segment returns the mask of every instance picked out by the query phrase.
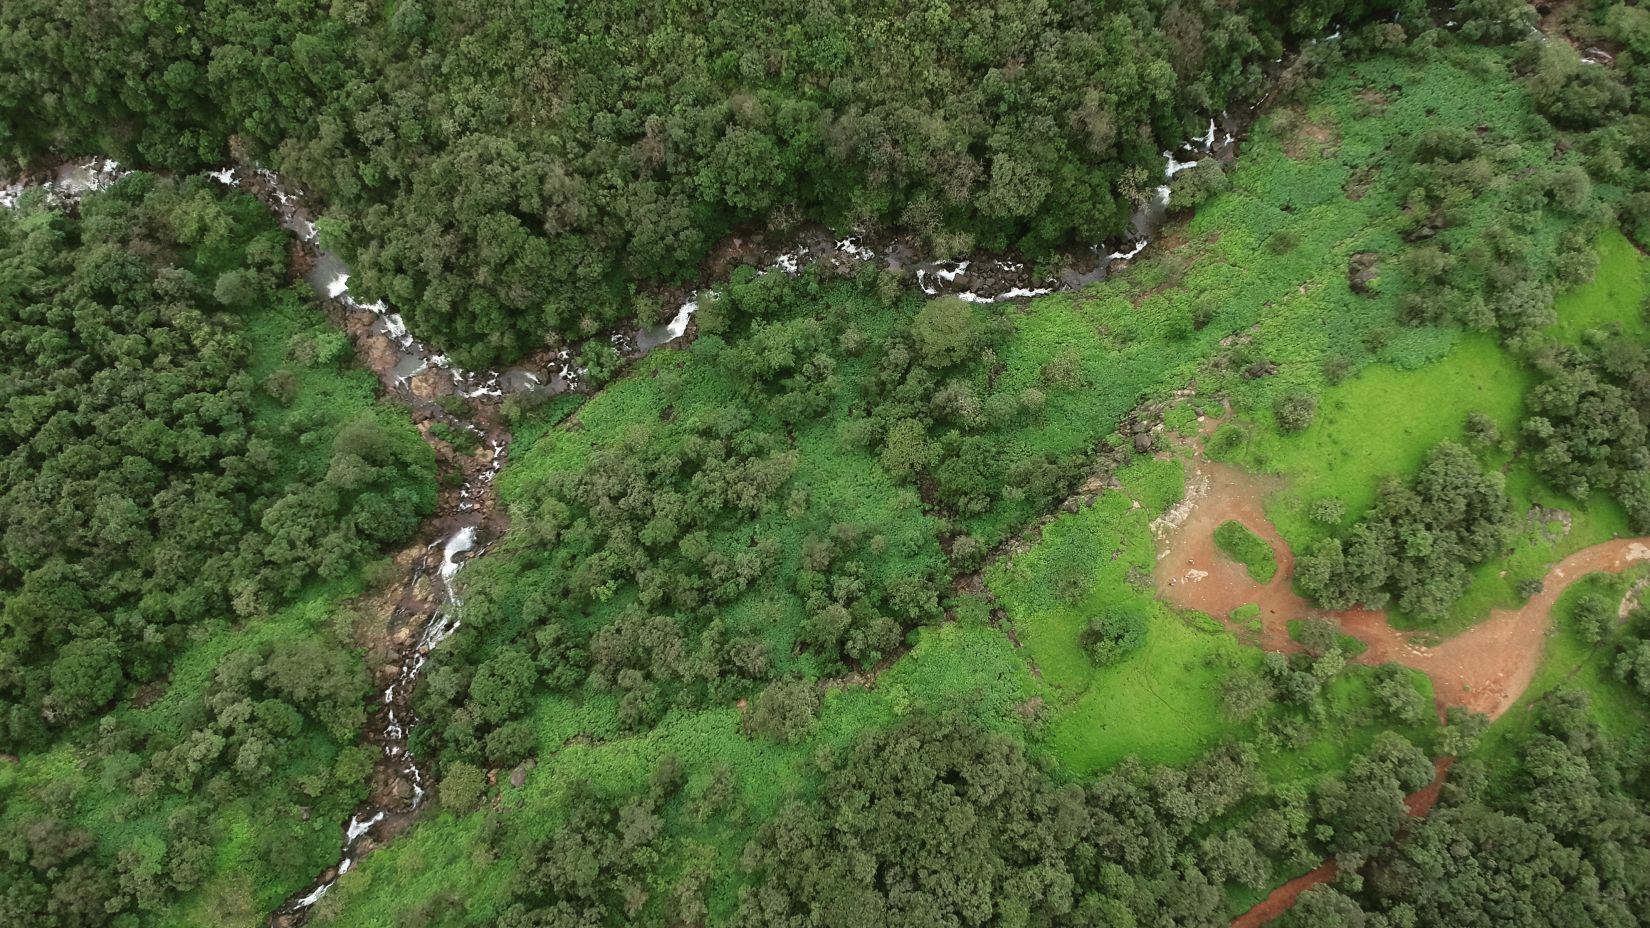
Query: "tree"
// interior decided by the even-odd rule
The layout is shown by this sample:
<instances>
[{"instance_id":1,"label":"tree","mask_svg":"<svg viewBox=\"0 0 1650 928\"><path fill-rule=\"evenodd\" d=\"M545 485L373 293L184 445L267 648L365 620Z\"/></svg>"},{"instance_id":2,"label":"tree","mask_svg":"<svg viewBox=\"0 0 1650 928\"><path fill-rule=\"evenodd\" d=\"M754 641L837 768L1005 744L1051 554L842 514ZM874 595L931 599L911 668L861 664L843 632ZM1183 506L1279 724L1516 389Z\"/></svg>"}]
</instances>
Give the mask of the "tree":
<instances>
[{"instance_id":1,"label":"tree","mask_svg":"<svg viewBox=\"0 0 1650 928\"><path fill-rule=\"evenodd\" d=\"M751 709L747 724L748 730L781 742L793 742L804 736L813 721L819 705L819 693L817 687L806 679L792 677L774 681L757 696Z\"/></svg>"},{"instance_id":2,"label":"tree","mask_svg":"<svg viewBox=\"0 0 1650 928\"><path fill-rule=\"evenodd\" d=\"M496 725L514 718L526 709L530 692L539 674L531 659L519 649L504 648L479 665L469 688L469 704L483 721Z\"/></svg>"},{"instance_id":3,"label":"tree","mask_svg":"<svg viewBox=\"0 0 1650 928\"><path fill-rule=\"evenodd\" d=\"M1115 607L1087 620L1079 636L1079 644L1097 666L1108 666L1119 662L1144 645L1147 632L1147 618L1139 608Z\"/></svg>"},{"instance_id":4,"label":"tree","mask_svg":"<svg viewBox=\"0 0 1650 928\"><path fill-rule=\"evenodd\" d=\"M974 346L974 310L972 304L954 296L944 296L926 302L913 321L912 336L924 364L933 368L947 367L962 361Z\"/></svg>"},{"instance_id":5,"label":"tree","mask_svg":"<svg viewBox=\"0 0 1650 928\"><path fill-rule=\"evenodd\" d=\"M440 783L439 796L443 805L455 812L466 812L476 808L487 789L484 773L478 768L461 760L450 764Z\"/></svg>"},{"instance_id":6,"label":"tree","mask_svg":"<svg viewBox=\"0 0 1650 928\"><path fill-rule=\"evenodd\" d=\"M1204 160L1194 167L1181 171L1170 182L1169 208L1176 210L1193 209L1228 188L1230 182L1221 163L1214 160Z\"/></svg>"},{"instance_id":7,"label":"tree","mask_svg":"<svg viewBox=\"0 0 1650 928\"><path fill-rule=\"evenodd\" d=\"M1317 397L1308 391L1297 389L1286 392L1280 396L1274 405L1274 409L1280 428L1286 432L1300 432L1310 426L1315 417L1318 404Z\"/></svg>"}]
</instances>

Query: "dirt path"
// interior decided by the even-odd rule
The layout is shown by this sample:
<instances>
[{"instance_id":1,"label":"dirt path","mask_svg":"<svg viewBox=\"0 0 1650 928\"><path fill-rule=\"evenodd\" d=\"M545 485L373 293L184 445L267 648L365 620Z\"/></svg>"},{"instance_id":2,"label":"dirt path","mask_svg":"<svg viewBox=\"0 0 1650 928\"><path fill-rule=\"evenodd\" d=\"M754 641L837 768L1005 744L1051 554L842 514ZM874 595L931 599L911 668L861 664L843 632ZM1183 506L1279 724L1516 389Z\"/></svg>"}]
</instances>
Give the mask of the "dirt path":
<instances>
[{"instance_id":1,"label":"dirt path","mask_svg":"<svg viewBox=\"0 0 1650 928\"><path fill-rule=\"evenodd\" d=\"M1545 574L1543 590L1515 609L1498 610L1471 628L1432 647L1416 643L1416 636L1390 627L1385 611L1353 609L1334 613L1316 609L1292 589L1293 553L1264 514L1262 502L1280 483L1274 478L1260 477L1196 456L1185 501L1153 525L1159 545L1155 577L1162 597L1176 606L1197 609L1224 620L1234 608L1251 602L1260 606L1263 629L1257 643L1270 650L1293 651L1299 647L1288 636L1289 619L1325 616L1339 619L1343 631L1360 639L1369 648L1356 659L1372 666L1392 661L1424 672L1433 680L1438 708L1460 705L1496 718L1514 704L1531 682L1542 658L1553 605L1572 582L1592 572L1618 572L1650 559L1650 537L1609 540L1569 555ZM1221 555L1213 540L1214 529L1227 520L1239 521L1271 544L1280 568L1271 583L1253 583L1242 566ZM1241 636L1254 637L1248 629L1233 628Z\"/></svg>"},{"instance_id":2,"label":"dirt path","mask_svg":"<svg viewBox=\"0 0 1650 928\"><path fill-rule=\"evenodd\" d=\"M1259 928L1279 918L1291 908L1300 895L1309 889L1332 881L1339 872L1336 863L1332 857L1316 868L1277 887L1264 900L1231 922L1232 928Z\"/></svg>"},{"instance_id":3,"label":"dirt path","mask_svg":"<svg viewBox=\"0 0 1650 928\"><path fill-rule=\"evenodd\" d=\"M1344 632L1354 635L1368 647L1356 660L1370 666L1392 662L1425 672L1433 682L1439 715L1449 706L1464 706L1495 719L1512 706L1527 689L1542 661L1554 605L1571 583L1593 572L1619 572L1650 559L1650 537L1614 539L1575 552L1554 565L1544 577L1542 590L1518 608L1497 610L1469 629L1429 647L1389 625L1385 610L1319 611L1292 589L1294 555L1265 514L1263 500L1282 484L1279 479L1254 475L1203 458L1200 448L1192 459L1185 500L1152 524L1159 551L1154 572L1160 595L1174 606L1199 610L1225 621L1233 610L1250 602L1261 607L1261 632L1233 625L1233 632L1270 650L1293 651L1299 647L1287 634L1290 619L1325 616L1338 619ZM1280 568L1270 583L1253 583L1243 566L1223 556L1213 540L1214 529L1230 519L1241 523L1269 543ZM1303 892L1337 877L1337 863L1332 859L1275 889L1264 900L1232 922L1232 928L1260 928L1287 912ZM1411 817L1427 815L1437 801L1453 757L1436 761L1434 781L1405 800Z\"/></svg>"},{"instance_id":4,"label":"dirt path","mask_svg":"<svg viewBox=\"0 0 1650 928\"><path fill-rule=\"evenodd\" d=\"M1313 887L1331 882L1338 875L1338 867L1334 858L1329 858L1316 868L1277 887L1264 900L1231 922L1232 928L1259 928L1279 918L1292 907L1300 895ZM1437 802L1447 775L1455 760L1451 757L1443 757L1434 762L1435 777L1427 786L1409 795L1405 800L1408 813L1412 818L1424 818Z\"/></svg>"}]
</instances>

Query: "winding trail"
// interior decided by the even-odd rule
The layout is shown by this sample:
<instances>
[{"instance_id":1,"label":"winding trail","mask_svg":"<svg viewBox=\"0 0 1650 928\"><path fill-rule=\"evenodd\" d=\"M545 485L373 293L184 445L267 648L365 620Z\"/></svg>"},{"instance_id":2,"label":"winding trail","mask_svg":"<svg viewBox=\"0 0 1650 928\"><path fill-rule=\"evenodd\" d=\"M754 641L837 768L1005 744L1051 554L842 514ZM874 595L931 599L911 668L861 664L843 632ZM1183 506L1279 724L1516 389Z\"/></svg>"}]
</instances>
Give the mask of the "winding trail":
<instances>
[{"instance_id":1,"label":"winding trail","mask_svg":"<svg viewBox=\"0 0 1650 928\"><path fill-rule=\"evenodd\" d=\"M1294 555L1263 512L1263 498L1281 485L1279 479L1252 475L1196 455L1186 500L1153 525L1159 544L1155 576L1161 595L1176 606L1197 609L1223 620L1236 608L1251 602L1261 607L1262 630L1256 643L1269 650L1294 651L1300 648L1288 635L1289 619L1331 617L1368 647L1355 661L1375 665L1392 662L1424 672L1433 680L1438 711L1459 705L1497 719L1519 699L1534 677L1542 659L1554 604L1573 581L1595 572L1619 572L1650 559L1650 537L1612 539L1575 552L1554 565L1543 578L1543 589L1518 608L1497 610L1467 630L1434 645L1421 644L1422 635L1392 628L1384 610L1327 611L1315 608L1292 588ZM1254 584L1242 566L1221 555L1213 540L1214 529L1229 519L1242 523L1268 542L1281 568L1269 584ZM1238 636L1255 640L1253 631L1234 626Z\"/></svg>"},{"instance_id":2,"label":"winding trail","mask_svg":"<svg viewBox=\"0 0 1650 928\"><path fill-rule=\"evenodd\" d=\"M1277 887L1251 909L1232 921L1231 928L1260 928L1285 914L1302 894L1313 887L1330 882L1338 875L1338 866L1335 858L1329 858L1312 870ZM1409 817L1417 819L1426 817L1437 802L1448 773L1454 762L1453 757L1442 757L1434 762L1435 776L1428 785L1406 797L1406 806Z\"/></svg>"},{"instance_id":3,"label":"winding trail","mask_svg":"<svg viewBox=\"0 0 1650 928\"><path fill-rule=\"evenodd\" d=\"M1421 645L1418 635L1392 628L1384 610L1325 611L1314 607L1292 589L1294 554L1264 512L1264 498L1282 486L1282 479L1256 475L1206 459L1196 441L1185 498L1151 526L1159 547L1154 573L1160 596L1176 606L1199 610L1225 621L1238 636L1269 650L1296 652L1300 646L1288 636L1290 619L1329 616L1368 647L1355 661L1372 666L1392 662L1426 673L1433 682L1438 714L1455 705L1481 712L1493 720L1509 710L1527 690L1541 664L1557 599L1578 579L1597 572L1617 573L1650 560L1650 537L1611 539L1571 553L1547 571L1541 591L1517 608L1497 610L1467 630L1435 644ZM1244 525L1269 543L1280 569L1266 585L1252 582L1243 566L1223 556L1213 540L1214 529L1230 519ZM1333 858L1274 889L1265 899L1232 922L1232 928L1260 928L1287 912L1303 892L1337 877L1337 863ZM1432 783L1406 798L1409 814L1417 819L1428 814L1438 799L1453 758L1438 758ZM1261 631L1231 624L1230 611L1250 602L1261 607Z\"/></svg>"}]
</instances>

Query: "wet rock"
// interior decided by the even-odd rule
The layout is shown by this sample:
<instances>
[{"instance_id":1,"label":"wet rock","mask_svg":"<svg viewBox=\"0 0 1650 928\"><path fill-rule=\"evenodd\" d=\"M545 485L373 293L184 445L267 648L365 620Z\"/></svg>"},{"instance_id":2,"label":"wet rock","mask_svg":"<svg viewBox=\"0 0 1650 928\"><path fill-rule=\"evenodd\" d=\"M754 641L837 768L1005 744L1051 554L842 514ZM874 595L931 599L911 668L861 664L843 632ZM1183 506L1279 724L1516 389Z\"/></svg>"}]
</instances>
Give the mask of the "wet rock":
<instances>
[{"instance_id":1,"label":"wet rock","mask_svg":"<svg viewBox=\"0 0 1650 928\"><path fill-rule=\"evenodd\" d=\"M393 795L398 799L404 801L410 801L414 795L414 788L412 783L406 777L397 777L393 784L392 789Z\"/></svg>"},{"instance_id":2,"label":"wet rock","mask_svg":"<svg viewBox=\"0 0 1650 928\"><path fill-rule=\"evenodd\" d=\"M430 400L453 393L455 389L452 375L449 370L438 368L430 368L412 377L408 385L410 390L415 397L422 400Z\"/></svg>"},{"instance_id":3,"label":"wet rock","mask_svg":"<svg viewBox=\"0 0 1650 928\"><path fill-rule=\"evenodd\" d=\"M1378 274L1379 255L1372 252L1361 252L1353 255L1349 261L1348 272L1349 285L1353 292L1363 294L1368 293L1374 280Z\"/></svg>"}]
</instances>

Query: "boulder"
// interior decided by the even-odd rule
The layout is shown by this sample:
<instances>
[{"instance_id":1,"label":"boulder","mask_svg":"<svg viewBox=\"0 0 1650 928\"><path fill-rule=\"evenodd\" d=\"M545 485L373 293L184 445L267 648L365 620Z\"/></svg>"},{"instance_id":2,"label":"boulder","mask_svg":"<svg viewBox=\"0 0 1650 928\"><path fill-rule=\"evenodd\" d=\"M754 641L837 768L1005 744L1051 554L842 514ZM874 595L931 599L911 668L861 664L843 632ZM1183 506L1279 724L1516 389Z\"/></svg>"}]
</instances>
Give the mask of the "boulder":
<instances>
[{"instance_id":1,"label":"boulder","mask_svg":"<svg viewBox=\"0 0 1650 928\"><path fill-rule=\"evenodd\" d=\"M1369 292L1372 284L1378 273L1379 256L1375 253L1368 252L1354 254L1350 259L1348 269L1348 279L1350 288L1356 293L1365 294Z\"/></svg>"}]
</instances>

